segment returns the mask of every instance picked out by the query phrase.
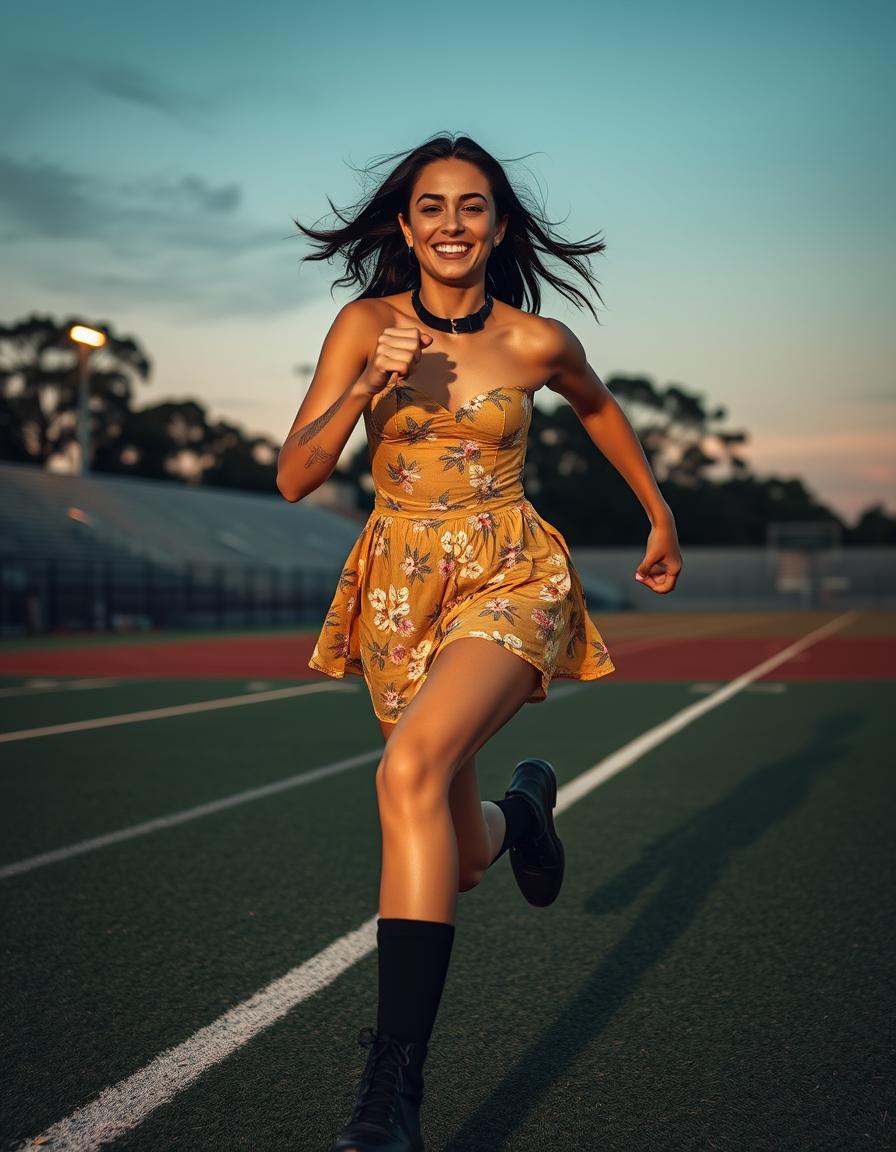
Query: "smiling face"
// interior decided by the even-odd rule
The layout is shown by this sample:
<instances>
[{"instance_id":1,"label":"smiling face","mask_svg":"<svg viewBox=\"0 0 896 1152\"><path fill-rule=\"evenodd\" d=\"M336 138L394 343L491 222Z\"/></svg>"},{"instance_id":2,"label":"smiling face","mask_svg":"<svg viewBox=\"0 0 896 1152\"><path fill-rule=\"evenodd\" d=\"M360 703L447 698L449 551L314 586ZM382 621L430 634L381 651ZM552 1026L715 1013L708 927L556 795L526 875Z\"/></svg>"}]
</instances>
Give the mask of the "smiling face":
<instances>
[{"instance_id":1,"label":"smiling face","mask_svg":"<svg viewBox=\"0 0 896 1152\"><path fill-rule=\"evenodd\" d=\"M412 243L422 271L443 282L468 284L484 279L486 263L494 245L502 241L508 217L497 219L495 203L488 178L475 164L456 158L447 158L428 163L418 174L411 189L409 219L399 212L398 220L407 244Z\"/></svg>"}]
</instances>

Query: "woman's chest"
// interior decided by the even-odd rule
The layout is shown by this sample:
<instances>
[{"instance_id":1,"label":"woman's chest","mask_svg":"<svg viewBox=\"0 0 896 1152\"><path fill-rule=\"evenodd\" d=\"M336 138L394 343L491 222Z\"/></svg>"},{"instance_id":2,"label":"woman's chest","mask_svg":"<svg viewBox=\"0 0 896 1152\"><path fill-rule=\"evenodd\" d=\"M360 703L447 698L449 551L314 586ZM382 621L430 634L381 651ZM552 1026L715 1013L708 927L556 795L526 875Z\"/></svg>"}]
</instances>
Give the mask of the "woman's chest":
<instances>
[{"instance_id":1,"label":"woman's chest","mask_svg":"<svg viewBox=\"0 0 896 1152\"><path fill-rule=\"evenodd\" d=\"M420 360L405 381L420 395L427 397L445 410L456 412L464 408L474 399L504 386L524 390L531 397L545 382L544 371L538 366L499 342L474 348L461 345L459 336L455 343L435 342L422 353Z\"/></svg>"}]
</instances>

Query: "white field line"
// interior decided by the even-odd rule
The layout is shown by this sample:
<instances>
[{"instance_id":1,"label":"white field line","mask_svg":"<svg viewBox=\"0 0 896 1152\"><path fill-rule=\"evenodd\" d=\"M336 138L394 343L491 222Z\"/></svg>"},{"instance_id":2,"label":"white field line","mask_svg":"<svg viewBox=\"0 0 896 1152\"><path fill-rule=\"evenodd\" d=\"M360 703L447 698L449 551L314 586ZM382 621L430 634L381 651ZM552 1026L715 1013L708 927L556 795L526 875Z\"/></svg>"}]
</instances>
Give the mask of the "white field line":
<instances>
[{"instance_id":1,"label":"white field line","mask_svg":"<svg viewBox=\"0 0 896 1152\"><path fill-rule=\"evenodd\" d=\"M219 1063L307 999L328 986L336 977L376 949L377 913L357 928L341 937L313 957L265 987L175 1047L167 1049L136 1073L103 1091L94 1100L22 1145L23 1152L39 1152L49 1146L56 1152L92 1152L137 1127L149 1114L184 1090L207 1069ZM851 622L860 613L848 612L820 627L721 688L709 698L689 706L604 759L559 789L555 814L563 812L601 784L709 710L723 703L758 677Z\"/></svg>"},{"instance_id":2,"label":"white field line","mask_svg":"<svg viewBox=\"0 0 896 1152\"><path fill-rule=\"evenodd\" d=\"M848 625L860 614L855 611L850 611L821 626L723 686L705 698L688 706L632 741L559 789L555 814L561 812L592 790L707 712L723 703L762 676L786 662L805 649Z\"/></svg>"},{"instance_id":3,"label":"white field line","mask_svg":"<svg viewBox=\"0 0 896 1152\"><path fill-rule=\"evenodd\" d=\"M382 754L381 748L364 753L263 786L251 789L200 805L156 818L0 866L0 881L24 874L38 868L63 861L73 857L194 820L245 803L264 798L281 791L315 781L379 758ZM568 696L580 691L592 682L563 682L553 689L544 703L558 702Z\"/></svg>"},{"instance_id":4,"label":"white field line","mask_svg":"<svg viewBox=\"0 0 896 1152\"><path fill-rule=\"evenodd\" d=\"M70 690L82 690L116 686L120 686L121 680L114 678L80 678L67 680L32 679L22 685L0 688L0 698Z\"/></svg>"},{"instance_id":5,"label":"white field line","mask_svg":"<svg viewBox=\"0 0 896 1152\"><path fill-rule=\"evenodd\" d=\"M355 755L293 776L147 821L4 865L0 867L0 881L89 852L198 819L242 804L271 796L294 787L306 785L380 758L383 754L381 748Z\"/></svg>"},{"instance_id":6,"label":"white field line","mask_svg":"<svg viewBox=\"0 0 896 1152\"><path fill-rule=\"evenodd\" d=\"M153 719L182 713L165 709L142 713L135 713L120 717L112 717L0 734L0 743L56 734L119 723L133 722L137 719ZM96 679L63 680L43 680L36 679L27 684L0 689L0 697L31 694L37 692L69 690L114 686L126 686L127 682L115 679ZM646 649L668 646L683 642L681 636L651 638L647 637L621 641L613 646L613 654L628 654ZM553 689L546 701L578 690L591 682L582 682L574 684L565 684ZM358 685L314 684L303 686L303 691L336 690L351 688L357 690ZM203 705L185 705L181 708L203 711ZM710 635L716 630L705 629L700 636ZM254 691L252 681L247 684L247 691ZM233 697L219 706L228 706Z\"/></svg>"},{"instance_id":7,"label":"white field line","mask_svg":"<svg viewBox=\"0 0 896 1152\"><path fill-rule=\"evenodd\" d=\"M274 782L130 826L0 866L0 881L24 874L41 867L67 860L80 855L195 820L246 803L265 798L285 790L313 782L380 758L383 748L378 748ZM545 703L555 702L582 689L583 683L561 685L552 691Z\"/></svg>"},{"instance_id":8,"label":"white field line","mask_svg":"<svg viewBox=\"0 0 896 1152\"><path fill-rule=\"evenodd\" d=\"M342 973L376 948L376 914L355 930L342 936L306 962L275 980L176 1047L165 1050L148 1065L125 1080L103 1090L95 1100L20 1147L31 1152L43 1152L47 1149L86 1152L103 1146L138 1126L150 1113L190 1086L201 1074L221 1061L287 1014L295 1006L328 986Z\"/></svg>"},{"instance_id":9,"label":"white field line","mask_svg":"<svg viewBox=\"0 0 896 1152\"><path fill-rule=\"evenodd\" d=\"M8 743L41 737L64 734L144 721L152 720L278 700L324 691L334 691L358 690L353 686L323 682L300 685L263 692L142 711L96 718L90 720L70 722L30 729L18 730L0 734L0 743Z\"/></svg>"},{"instance_id":10,"label":"white field line","mask_svg":"<svg viewBox=\"0 0 896 1152\"><path fill-rule=\"evenodd\" d=\"M788 690L788 685L783 682L768 682L761 684L756 684L746 690L752 693L783 694ZM721 686L719 682L695 682L690 685L689 692L696 695L705 694L716 690Z\"/></svg>"}]
</instances>

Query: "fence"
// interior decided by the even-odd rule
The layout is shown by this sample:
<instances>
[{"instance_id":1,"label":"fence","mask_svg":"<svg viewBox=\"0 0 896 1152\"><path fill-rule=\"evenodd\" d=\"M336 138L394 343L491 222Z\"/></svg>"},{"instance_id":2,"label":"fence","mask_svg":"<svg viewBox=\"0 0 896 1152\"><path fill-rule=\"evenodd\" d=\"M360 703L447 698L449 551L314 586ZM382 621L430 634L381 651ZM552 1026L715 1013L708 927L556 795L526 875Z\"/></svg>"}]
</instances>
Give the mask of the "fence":
<instances>
[{"instance_id":1,"label":"fence","mask_svg":"<svg viewBox=\"0 0 896 1152\"><path fill-rule=\"evenodd\" d=\"M0 558L0 636L60 631L251 627L320 624L332 600L341 568L281 568L256 564L209 564L163 565L141 560L20 560ZM657 595L633 582L633 574L644 553L642 548L573 549L573 557L591 611L770 610L809 608L836 611L850 608L896 609L896 549L888 547L798 551L778 548L720 549L683 547L684 566L673 595Z\"/></svg>"},{"instance_id":2,"label":"fence","mask_svg":"<svg viewBox=\"0 0 896 1152\"><path fill-rule=\"evenodd\" d=\"M319 623L329 607L341 570L323 569L284 569L255 565L198 565L164 566L142 561L104 560L0 560L0 635L62 631L114 631L140 629L219 628Z\"/></svg>"},{"instance_id":3,"label":"fence","mask_svg":"<svg viewBox=\"0 0 896 1152\"><path fill-rule=\"evenodd\" d=\"M763 610L814 609L834 611L852 609L896 609L896 548L886 546L800 549L795 547L712 548L682 546L683 567L675 590L671 595L657 595L639 586L632 578L645 550L630 548L573 549L573 559L586 585L589 575L611 584L624 594L627 607L644 611L709 610Z\"/></svg>"}]
</instances>

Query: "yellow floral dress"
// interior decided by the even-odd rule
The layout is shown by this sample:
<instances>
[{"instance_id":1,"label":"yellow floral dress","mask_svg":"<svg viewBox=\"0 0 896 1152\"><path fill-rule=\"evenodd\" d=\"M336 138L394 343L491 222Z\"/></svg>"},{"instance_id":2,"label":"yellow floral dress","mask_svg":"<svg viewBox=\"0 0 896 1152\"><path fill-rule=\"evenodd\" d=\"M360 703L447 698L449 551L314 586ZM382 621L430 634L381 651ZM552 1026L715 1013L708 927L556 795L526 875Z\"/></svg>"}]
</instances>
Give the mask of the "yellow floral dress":
<instances>
[{"instance_id":1,"label":"yellow floral dress","mask_svg":"<svg viewBox=\"0 0 896 1152\"><path fill-rule=\"evenodd\" d=\"M523 491L524 462L533 404L531 390L518 386L493 387L452 411L407 381L398 381L375 395L364 412L376 505L348 555L308 667L338 678L351 673L365 677L377 718L396 722L424 682L431 662L444 645L465 636L500 644L540 670L542 679L528 700L542 702L552 679L594 680L616 670L606 647L588 613L581 584L562 534L538 514Z\"/></svg>"}]
</instances>

